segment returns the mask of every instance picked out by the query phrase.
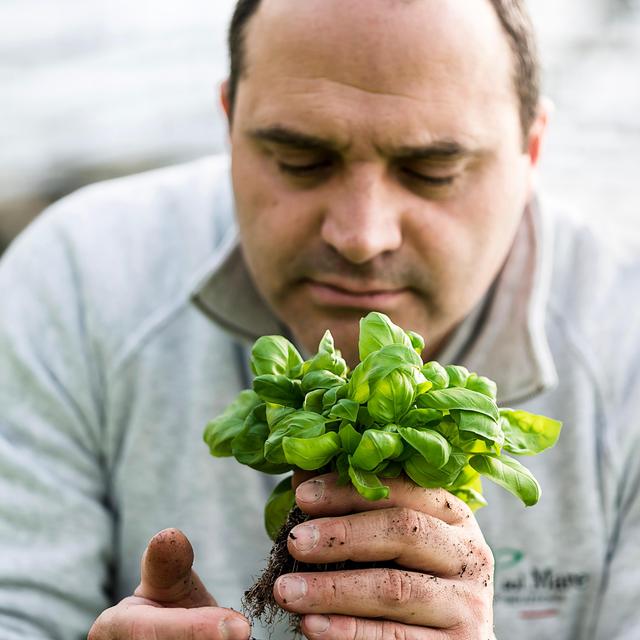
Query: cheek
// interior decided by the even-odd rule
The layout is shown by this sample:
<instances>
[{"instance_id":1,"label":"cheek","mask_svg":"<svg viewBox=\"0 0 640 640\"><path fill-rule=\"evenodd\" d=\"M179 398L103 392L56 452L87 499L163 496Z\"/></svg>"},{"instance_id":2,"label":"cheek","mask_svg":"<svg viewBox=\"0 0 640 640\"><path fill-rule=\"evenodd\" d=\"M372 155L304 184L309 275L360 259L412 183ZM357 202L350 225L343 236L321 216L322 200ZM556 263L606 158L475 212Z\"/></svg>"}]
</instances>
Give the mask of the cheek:
<instances>
[{"instance_id":1,"label":"cheek","mask_svg":"<svg viewBox=\"0 0 640 640\"><path fill-rule=\"evenodd\" d=\"M280 287L297 255L306 250L310 242L314 237L314 217L313 208L299 196L283 189L282 184L262 167L238 159L233 171L233 180L236 197L236 211L242 243L249 266L258 285L269 290Z\"/></svg>"},{"instance_id":2,"label":"cheek","mask_svg":"<svg viewBox=\"0 0 640 640\"><path fill-rule=\"evenodd\" d=\"M526 202L526 179L522 157L511 155L507 157L497 157L494 162L476 177L472 186L464 195L454 216L457 227L456 234L465 241L467 255L483 263L501 262L504 255L509 247Z\"/></svg>"},{"instance_id":3,"label":"cheek","mask_svg":"<svg viewBox=\"0 0 640 640\"><path fill-rule=\"evenodd\" d=\"M448 308L459 306L464 307L475 301L489 285L503 263L509 249L526 201L526 187L520 167L511 164L511 171L495 165L474 178L461 192L436 208L431 208L414 217L412 227L407 236L412 244L416 258L430 274L432 279L432 294L440 306Z\"/></svg>"}]
</instances>

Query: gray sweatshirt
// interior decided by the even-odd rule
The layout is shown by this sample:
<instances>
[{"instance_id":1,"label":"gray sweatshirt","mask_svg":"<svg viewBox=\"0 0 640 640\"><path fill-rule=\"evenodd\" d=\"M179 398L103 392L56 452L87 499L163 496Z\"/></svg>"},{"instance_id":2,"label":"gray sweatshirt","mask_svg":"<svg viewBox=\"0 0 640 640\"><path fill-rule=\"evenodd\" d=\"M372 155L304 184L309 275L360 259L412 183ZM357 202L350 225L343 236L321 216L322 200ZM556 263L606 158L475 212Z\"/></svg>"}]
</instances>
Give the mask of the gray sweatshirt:
<instances>
[{"instance_id":1,"label":"gray sweatshirt","mask_svg":"<svg viewBox=\"0 0 640 640\"><path fill-rule=\"evenodd\" d=\"M132 592L139 579L139 558L149 538L162 527L181 527L193 542L198 572L221 605L239 608L241 595L261 568L270 546L262 525L263 504L276 480L226 459L213 459L202 441L203 426L249 383L246 347L259 335L284 331L252 287L237 244L227 158L217 157L87 188L55 205L12 245L0 264L0 639L82 639L100 611ZM480 308L468 317L438 359L462 364L498 381L501 404L550 415L565 422L556 448L526 462L544 487L540 504L528 510L509 494L484 483L489 505L476 514L496 559L495 631L500 640L580 639L637 640L640 634L640 425L634 406L640 398L640 264L639 255L612 249L579 222L532 207L526 211L509 259Z\"/></svg>"}]
</instances>

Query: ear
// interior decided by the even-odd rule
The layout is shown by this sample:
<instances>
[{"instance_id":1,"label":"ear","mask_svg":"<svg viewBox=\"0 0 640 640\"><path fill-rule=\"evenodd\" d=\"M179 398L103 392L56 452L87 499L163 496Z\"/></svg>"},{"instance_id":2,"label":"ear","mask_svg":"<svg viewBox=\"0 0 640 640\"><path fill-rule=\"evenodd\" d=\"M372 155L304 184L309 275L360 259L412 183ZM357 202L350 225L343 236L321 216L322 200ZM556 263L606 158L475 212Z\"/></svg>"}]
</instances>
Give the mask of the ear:
<instances>
[{"instance_id":1,"label":"ear","mask_svg":"<svg viewBox=\"0 0 640 640\"><path fill-rule=\"evenodd\" d=\"M543 143L545 138L549 120L553 111L553 103L547 98L541 98L539 102L536 117L529 130L525 154L528 158L528 163L529 167L528 174L527 183L528 199L532 198L536 190L538 174L538 169Z\"/></svg>"},{"instance_id":2,"label":"ear","mask_svg":"<svg viewBox=\"0 0 640 640\"><path fill-rule=\"evenodd\" d=\"M220 100L221 104L226 116L229 127L230 130L231 126L231 107L229 97L229 79L225 79L220 86Z\"/></svg>"},{"instance_id":3,"label":"ear","mask_svg":"<svg viewBox=\"0 0 640 640\"><path fill-rule=\"evenodd\" d=\"M539 163L543 142L545 138L548 124L554 108L553 104L549 98L542 97L539 102L536 117L529 131L527 143L526 152L529 157L532 170L536 169Z\"/></svg>"}]
</instances>

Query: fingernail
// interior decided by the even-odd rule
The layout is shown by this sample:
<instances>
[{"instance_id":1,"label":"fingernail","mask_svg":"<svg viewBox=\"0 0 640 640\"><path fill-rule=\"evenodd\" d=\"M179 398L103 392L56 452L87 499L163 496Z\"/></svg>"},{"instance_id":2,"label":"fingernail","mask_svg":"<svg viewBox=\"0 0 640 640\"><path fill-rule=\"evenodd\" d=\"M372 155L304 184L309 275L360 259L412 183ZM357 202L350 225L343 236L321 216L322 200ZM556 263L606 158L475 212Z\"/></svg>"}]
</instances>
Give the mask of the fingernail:
<instances>
[{"instance_id":1,"label":"fingernail","mask_svg":"<svg viewBox=\"0 0 640 640\"><path fill-rule=\"evenodd\" d=\"M246 640L250 633L250 625L245 621L236 617L230 617L222 620L220 627L221 636L223 640Z\"/></svg>"},{"instance_id":2,"label":"fingernail","mask_svg":"<svg viewBox=\"0 0 640 640\"><path fill-rule=\"evenodd\" d=\"M304 621L304 625L308 632L315 634L320 634L326 632L329 628L330 624L330 620L328 617L321 615L314 614L305 616Z\"/></svg>"},{"instance_id":3,"label":"fingernail","mask_svg":"<svg viewBox=\"0 0 640 640\"><path fill-rule=\"evenodd\" d=\"M302 578L294 576L286 576L278 579L277 584L277 589L283 604L291 603L296 601L306 595L307 591L307 582Z\"/></svg>"},{"instance_id":4,"label":"fingernail","mask_svg":"<svg viewBox=\"0 0 640 640\"><path fill-rule=\"evenodd\" d=\"M302 502L311 503L318 501L323 496L325 484L323 480L314 479L305 482L298 486L296 493L296 498L302 501Z\"/></svg>"},{"instance_id":5,"label":"fingernail","mask_svg":"<svg viewBox=\"0 0 640 640\"><path fill-rule=\"evenodd\" d=\"M290 533L289 536L295 548L301 551L308 551L315 547L319 540L320 534L317 526L313 525L305 524L303 525L299 525L293 528Z\"/></svg>"}]
</instances>

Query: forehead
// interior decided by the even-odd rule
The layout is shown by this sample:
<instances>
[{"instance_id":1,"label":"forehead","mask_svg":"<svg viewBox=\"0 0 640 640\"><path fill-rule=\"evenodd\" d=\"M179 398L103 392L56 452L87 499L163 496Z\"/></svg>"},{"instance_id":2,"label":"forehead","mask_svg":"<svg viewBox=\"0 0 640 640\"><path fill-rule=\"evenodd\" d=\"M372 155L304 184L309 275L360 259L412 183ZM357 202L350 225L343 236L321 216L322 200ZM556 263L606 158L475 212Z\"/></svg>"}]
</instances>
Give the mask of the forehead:
<instances>
[{"instance_id":1,"label":"forehead","mask_svg":"<svg viewBox=\"0 0 640 640\"><path fill-rule=\"evenodd\" d=\"M238 101L256 117L268 120L280 117L278 110L306 112L320 118L324 116L335 119L335 110L339 111L346 128L364 125L367 117L380 121L397 119L399 111L410 126L411 120L452 125L456 118L480 122L504 108L518 109L513 85L511 52L493 8L487 0L304 0L262 0L260 7L247 26L245 41L245 71L238 87Z\"/></svg>"}]
</instances>

